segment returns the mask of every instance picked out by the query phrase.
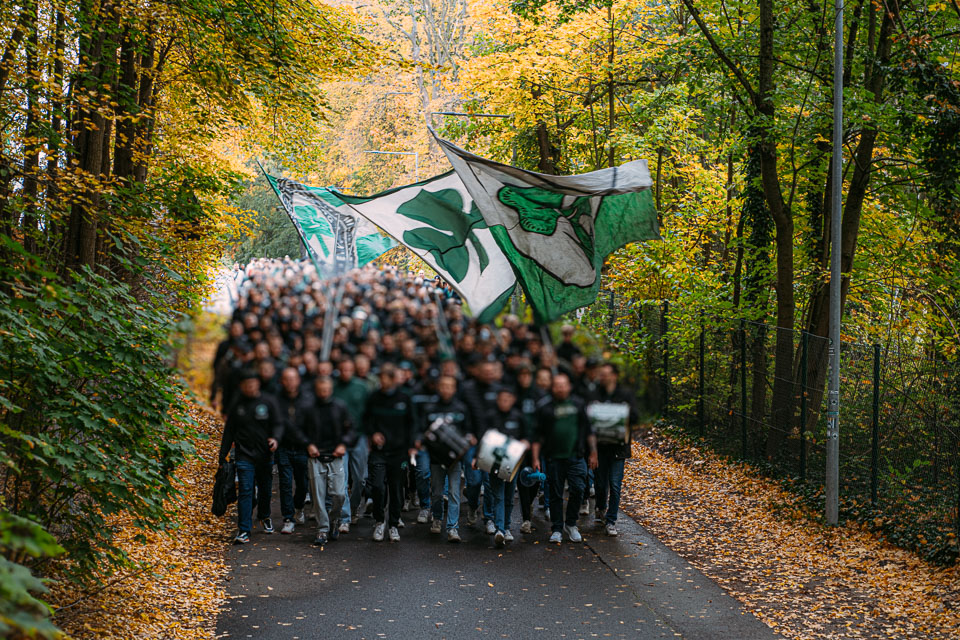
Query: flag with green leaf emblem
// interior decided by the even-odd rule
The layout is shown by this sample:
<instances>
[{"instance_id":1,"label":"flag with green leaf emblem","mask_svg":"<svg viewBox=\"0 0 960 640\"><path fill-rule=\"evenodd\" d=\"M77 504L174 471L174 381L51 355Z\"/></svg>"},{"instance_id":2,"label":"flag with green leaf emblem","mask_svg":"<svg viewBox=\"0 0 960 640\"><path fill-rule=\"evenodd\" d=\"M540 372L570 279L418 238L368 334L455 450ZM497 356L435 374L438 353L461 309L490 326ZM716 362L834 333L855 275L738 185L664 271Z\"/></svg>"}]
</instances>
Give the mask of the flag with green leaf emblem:
<instances>
[{"instance_id":1,"label":"flag with green leaf emblem","mask_svg":"<svg viewBox=\"0 0 960 640\"><path fill-rule=\"evenodd\" d=\"M549 322L570 311L594 303L599 291L601 267L606 256L629 243L659 238L657 215L650 191L651 182L646 161L638 160L620 166L578 175L558 176L534 173L479 157L437 137L438 141L479 210L497 243L512 266L539 323Z\"/></svg>"},{"instance_id":2,"label":"flag with green leaf emblem","mask_svg":"<svg viewBox=\"0 0 960 640\"><path fill-rule=\"evenodd\" d=\"M332 277L354 268L362 267L397 244L393 239L384 235L372 224L335 196L330 189L305 185L288 179L271 176L264 171L264 175L275 191L284 209L294 224L311 258L323 276Z\"/></svg>"},{"instance_id":3,"label":"flag with green leaf emblem","mask_svg":"<svg viewBox=\"0 0 960 640\"><path fill-rule=\"evenodd\" d=\"M350 206L359 214L394 237L426 262L461 295L471 313L482 322L489 322L504 306L515 286L516 279L510 264L500 249L458 175L452 171L418 183L401 187L368 197L354 196L334 191L333 195Z\"/></svg>"}]
</instances>

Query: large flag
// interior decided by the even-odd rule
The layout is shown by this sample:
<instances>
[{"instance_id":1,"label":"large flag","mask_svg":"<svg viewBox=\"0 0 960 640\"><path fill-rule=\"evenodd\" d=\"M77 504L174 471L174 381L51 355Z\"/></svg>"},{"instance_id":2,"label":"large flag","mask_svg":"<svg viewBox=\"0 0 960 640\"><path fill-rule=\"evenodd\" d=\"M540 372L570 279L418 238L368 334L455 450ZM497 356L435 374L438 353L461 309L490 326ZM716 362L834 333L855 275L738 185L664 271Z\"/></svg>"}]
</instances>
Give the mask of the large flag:
<instances>
[{"instance_id":1,"label":"large flag","mask_svg":"<svg viewBox=\"0 0 960 640\"><path fill-rule=\"evenodd\" d=\"M645 160L638 160L616 167L573 176L557 176L534 173L479 157L437 137L438 141L485 220L498 245L512 265L539 322L550 322L565 313L594 302L599 292L601 267L606 256L629 243L660 238L657 217L650 190L652 184Z\"/></svg>"},{"instance_id":2,"label":"large flag","mask_svg":"<svg viewBox=\"0 0 960 640\"><path fill-rule=\"evenodd\" d=\"M348 204L359 214L394 237L426 262L461 295L471 313L481 322L489 322L504 306L515 286L516 279L510 263L501 251L460 178L452 171L418 183L393 189L369 197L353 196L333 191L335 197Z\"/></svg>"},{"instance_id":3,"label":"large flag","mask_svg":"<svg viewBox=\"0 0 960 640\"><path fill-rule=\"evenodd\" d=\"M380 233L378 229L366 219L358 215L327 188L309 186L288 179L271 176L264 171L265 176L275 191L283 207L295 226L307 250L323 276L330 277L341 274L351 269L363 266L397 244L393 239Z\"/></svg>"}]
</instances>

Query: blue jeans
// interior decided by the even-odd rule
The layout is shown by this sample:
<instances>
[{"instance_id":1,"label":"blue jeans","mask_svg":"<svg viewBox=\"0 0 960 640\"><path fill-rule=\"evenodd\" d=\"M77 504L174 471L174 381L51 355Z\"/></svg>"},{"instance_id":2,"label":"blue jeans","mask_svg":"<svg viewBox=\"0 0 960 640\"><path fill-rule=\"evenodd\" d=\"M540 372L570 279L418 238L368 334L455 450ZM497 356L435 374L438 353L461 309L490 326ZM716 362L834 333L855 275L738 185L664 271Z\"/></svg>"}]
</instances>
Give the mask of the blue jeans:
<instances>
[{"instance_id":1,"label":"blue jeans","mask_svg":"<svg viewBox=\"0 0 960 640\"><path fill-rule=\"evenodd\" d=\"M483 495L483 522L494 521L494 490L491 484L491 474L481 470L482 477Z\"/></svg>"},{"instance_id":2,"label":"blue jeans","mask_svg":"<svg viewBox=\"0 0 960 640\"><path fill-rule=\"evenodd\" d=\"M431 503L431 466L429 454L426 449L417 450L416 457L416 471L415 476L417 491L421 509L430 509Z\"/></svg>"},{"instance_id":3,"label":"blue jeans","mask_svg":"<svg viewBox=\"0 0 960 640\"><path fill-rule=\"evenodd\" d=\"M342 523L349 523L354 509L363 504L363 492L366 479L368 459L368 446L366 437L361 435L353 448L349 449L344 459L345 469L347 469L347 482L352 484L345 496L341 519Z\"/></svg>"},{"instance_id":4,"label":"blue jeans","mask_svg":"<svg viewBox=\"0 0 960 640\"><path fill-rule=\"evenodd\" d=\"M281 505L281 513L284 520L293 519L295 511L303 509L307 488L307 453L300 449L280 448L277 452L276 458L278 468L280 501Z\"/></svg>"},{"instance_id":5,"label":"blue jeans","mask_svg":"<svg viewBox=\"0 0 960 640\"><path fill-rule=\"evenodd\" d=\"M605 524L615 525L618 514L625 468L625 459L617 459L610 455L601 454L598 458L598 466L595 472L595 489L596 511L601 512L605 511Z\"/></svg>"},{"instance_id":6,"label":"blue jeans","mask_svg":"<svg viewBox=\"0 0 960 640\"><path fill-rule=\"evenodd\" d=\"M557 532L562 531L564 525L571 526L576 526L584 493L587 474L587 466L584 458L572 458L568 459L548 459L547 472L550 494L550 513L552 524L552 531ZM563 491L565 482L568 486L568 498L565 515L563 511Z\"/></svg>"},{"instance_id":7,"label":"blue jeans","mask_svg":"<svg viewBox=\"0 0 960 640\"><path fill-rule=\"evenodd\" d=\"M464 495L469 506L474 509L478 509L480 491L483 480L483 472L472 468L471 464L477 452L477 446L472 446L467 452L463 459L463 464L465 480L465 484Z\"/></svg>"},{"instance_id":8,"label":"blue jeans","mask_svg":"<svg viewBox=\"0 0 960 640\"><path fill-rule=\"evenodd\" d=\"M237 459L237 473L239 480L238 503L238 528L240 532L250 533L252 529L252 517L254 494L254 486L257 491L257 514L258 519L270 518L270 508L272 484L272 468L271 459L268 457L261 460Z\"/></svg>"},{"instance_id":9,"label":"blue jeans","mask_svg":"<svg viewBox=\"0 0 960 640\"><path fill-rule=\"evenodd\" d=\"M449 484L447 511L446 530L457 529L459 525L460 499L460 482L462 466L458 460L448 467L436 464L431 465L432 513L435 520L440 520L443 516L443 497L445 484Z\"/></svg>"},{"instance_id":10,"label":"blue jeans","mask_svg":"<svg viewBox=\"0 0 960 640\"><path fill-rule=\"evenodd\" d=\"M496 527L497 531L507 531L510 529L511 517L514 506L514 495L516 487L516 479L510 482L506 482L495 475L488 473L491 498L493 503L493 521Z\"/></svg>"}]
</instances>

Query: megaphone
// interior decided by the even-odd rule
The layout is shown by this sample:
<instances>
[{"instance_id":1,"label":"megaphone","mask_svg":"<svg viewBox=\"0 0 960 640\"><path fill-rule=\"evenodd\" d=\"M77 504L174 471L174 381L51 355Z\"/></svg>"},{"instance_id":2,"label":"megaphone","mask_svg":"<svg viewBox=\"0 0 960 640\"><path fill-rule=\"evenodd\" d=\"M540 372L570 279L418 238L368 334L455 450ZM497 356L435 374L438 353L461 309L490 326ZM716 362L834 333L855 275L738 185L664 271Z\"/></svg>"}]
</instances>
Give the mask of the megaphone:
<instances>
[{"instance_id":1,"label":"megaphone","mask_svg":"<svg viewBox=\"0 0 960 640\"><path fill-rule=\"evenodd\" d=\"M546 477L544 473L535 471L531 466L525 466L519 473L518 481L522 486L530 488L534 486L538 483L543 483L546 481Z\"/></svg>"}]
</instances>

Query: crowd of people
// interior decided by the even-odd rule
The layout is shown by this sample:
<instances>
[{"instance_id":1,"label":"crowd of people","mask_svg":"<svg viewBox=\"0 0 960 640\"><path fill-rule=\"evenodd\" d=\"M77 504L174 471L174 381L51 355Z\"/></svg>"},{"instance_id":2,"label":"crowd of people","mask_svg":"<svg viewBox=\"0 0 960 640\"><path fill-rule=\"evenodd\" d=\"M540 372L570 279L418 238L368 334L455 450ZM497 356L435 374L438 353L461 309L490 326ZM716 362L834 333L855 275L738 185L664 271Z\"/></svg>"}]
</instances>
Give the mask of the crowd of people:
<instances>
[{"instance_id":1,"label":"crowd of people","mask_svg":"<svg viewBox=\"0 0 960 640\"><path fill-rule=\"evenodd\" d=\"M250 541L255 511L263 533L274 533L270 504L275 464L278 473L282 534L292 533L310 517L316 522L315 544L322 546L348 532L366 514L374 519L373 539L399 541L403 510L417 510L416 521L451 542L461 542L461 527L481 527L499 547L513 541L515 495L519 494L520 534L534 534L534 508L541 508L551 528L549 542L583 541L577 525L580 515L589 515L589 495L593 494L597 528L615 537L625 461L630 455L630 431L637 421L634 393L620 383L616 365L585 356L573 342L574 327L564 326L559 344L544 343L544 334L512 315L503 315L496 325L480 325L463 312L459 297L444 282L412 272L369 266L333 280L322 280L308 261L260 259L240 268L238 294L227 334L216 353L210 402L224 413L225 423L219 458L236 462L238 483L238 545ZM522 465L533 470L522 482L480 469L479 446L490 429L498 431L526 447ZM437 446L428 435L442 423L448 438L465 440L463 455ZM612 438L597 426L611 415L620 416L622 439ZM331 317L324 344L326 314Z\"/></svg>"}]
</instances>

